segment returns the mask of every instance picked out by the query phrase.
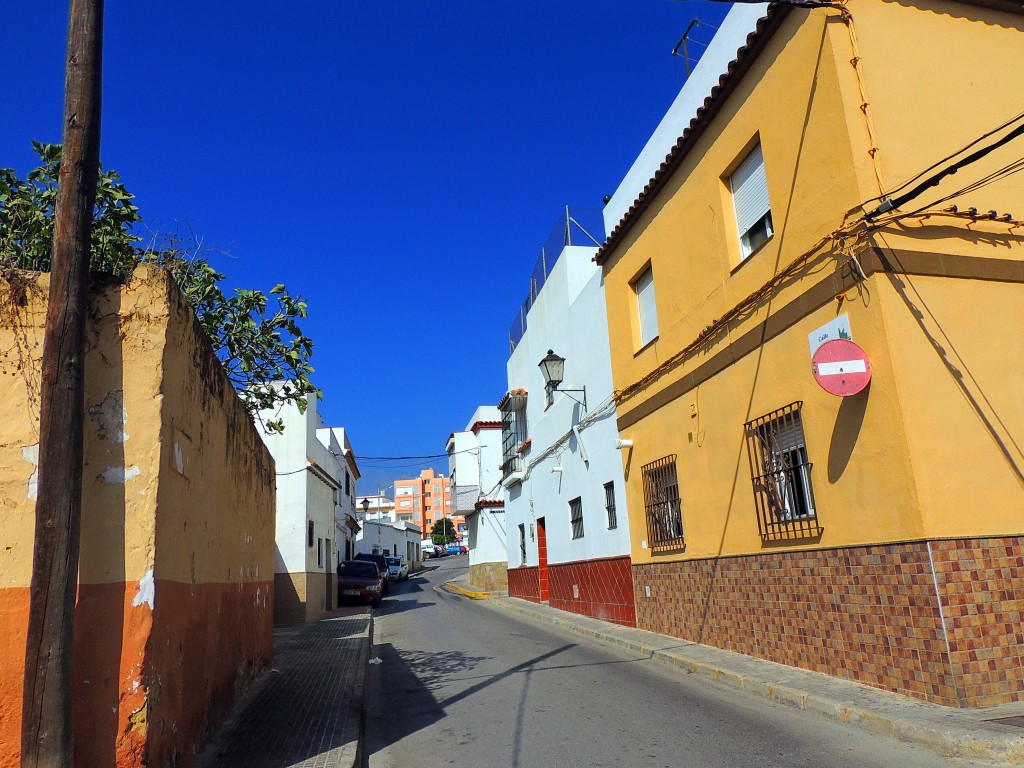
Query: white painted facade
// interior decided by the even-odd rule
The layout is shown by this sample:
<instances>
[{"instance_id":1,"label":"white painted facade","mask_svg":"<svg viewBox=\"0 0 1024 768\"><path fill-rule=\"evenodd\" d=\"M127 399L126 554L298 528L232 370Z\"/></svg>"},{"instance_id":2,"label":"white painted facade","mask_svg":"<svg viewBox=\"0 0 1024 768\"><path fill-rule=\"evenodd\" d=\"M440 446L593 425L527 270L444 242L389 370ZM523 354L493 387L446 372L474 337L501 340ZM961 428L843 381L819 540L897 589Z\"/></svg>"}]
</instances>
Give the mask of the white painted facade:
<instances>
[{"instance_id":1,"label":"white painted facade","mask_svg":"<svg viewBox=\"0 0 1024 768\"><path fill-rule=\"evenodd\" d=\"M385 519L363 520L360 532L357 537L357 551L364 553L381 553L393 555L397 554L406 556L411 571L418 567L420 562L420 545L422 534L418 526L403 522L395 524Z\"/></svg>"},{"instance_id":2,"label":"white painted facade","mask_svg":"<svg viewBox=\"0 0 1024 768\"><path fill-rule=\"evenodd\" d=\"M335 512L335 565L355 553L355 543L358 530L356 498L356 482L360 476L353 450L345 429L340 427L319 427L317 431L317 438L335 458L339 465L339 492L336 499Z\"/></svg>"},{"instance_id":3,"label":"white painted facade","mask_svg":"<svg viewBox=\"0 0 1024 768\"><path fill-rule=\"evenodd\" d=\"M449 474L452 485L453 514L465 516L467 529L467 540L463 542L468 547L470 567L487 563L505 563L507 548L504 524L504 514L500 467L502 459L500 420L502 415L497 407L484 405L477 408L463 431L453 433L449 438L446 448L449 458Z\"/></svg>"},{"instance_id":4,"label":"white painted facade","mask_svg":"<svg viewBox=\"0 0 1024 768\"><path fill-rule=\"evenodd\" d=\"M526 390L527 447L515 446L521 459L521 470L504 477L506 556L509 568L538 564L537 519L543 517L547 536L547 559L548 565L627 555L630 551L621 451L616 449L617 434L604 294L600 268L592 261L596 248L566 246L529 312L527 330L507 362L508 391ZM565 358L565 379L548 407L540 363L550 349ZM570 517L570 501L578 498L583 502L583 536L573 539ZM605 500L605 485L611 483L616 512L616 527L609 528ZM520 529L525 535L526 560L521 556ZM584 389L587 409L574 400L583 400L583 393L563 391Z\"/></svg>"},{"instance_id":5,"label":"white painted facade","mask_svg":"<svg viewBox=\"0 0 1024 768\"><path fill-rule=\"evenodd\" d=\"M351 444L343 428L325 428L318 413L316 398L310 398L303 413L293 403L262 411L256 417L258 426L269 418L282 420L285 428L282 433L268 433L260 429L261 437L275 459L277 470L275 574L303 575L298 583L315 584L320 574L331 585L339 561L348 552L355 553L355 537L358 526L354 514L355 484L359 474ZM307 618L336 605L336 596L318 587L310 593L297 592L300 601L318 601L320 605L307 605Z\"/></svg>"},{"instance_id":6,"label":"white painted facade","mask_svg":"<svg viewBox=\"0 0 1024 768\"><path fill-rule=\"evenodd\" d=\"M735 3L663 118L603 210L606 232L612 232L651 180L683 132L736 56L737 50L745 44L747 35L755 29L757 21L767 13L768 3Z\"/></svg>"}]
</instances>

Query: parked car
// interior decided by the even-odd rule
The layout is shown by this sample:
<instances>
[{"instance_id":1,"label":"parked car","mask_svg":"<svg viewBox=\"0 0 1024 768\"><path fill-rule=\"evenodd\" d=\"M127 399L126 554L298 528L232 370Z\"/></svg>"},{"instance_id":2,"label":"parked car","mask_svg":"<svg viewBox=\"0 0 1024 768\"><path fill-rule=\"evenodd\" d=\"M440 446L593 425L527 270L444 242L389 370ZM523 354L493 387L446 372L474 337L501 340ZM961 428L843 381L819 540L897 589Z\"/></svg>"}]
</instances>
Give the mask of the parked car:
<instances>
[{"instance_id":1,"label":"parked car","mask_svg":"<svg viewBox=\"0 0 1024 768\"><path fill-rule=\"evenodd\" d=\"M407 579L409 574L408 564L404 556L390 556L386 558L389 568L389 577L391 581L401 581Z\"/></svg>"},{"instance_id":2,"label":"parked car","mask_svg":"<svg viewBox=\"0 0 1024 768\"><path fill-rule=\"evenodd\" d=\"M460 545L461 553L463 554L467 554L468 552L468 547L465 545Z\"/></svg>"},{"instance_id":3,"label":"parked car","mask_svg":"<svg viewBox=\"0 0 1024 768\"><path fill-rule=\"evenodd\" d=\"M374 607L379 607L384 589L385 581L375 563L364 560L353 560L340 563L338 567L338 593L339 603L344 600L362 600L368 602Z\"/></svg>"},{"instance_id":4,"label":"parked car","mask_svg":"<svg viewBox=\"0 0 1024 768\"><path fill-rule=\"evenodd\" d=\"M356 560L368 561L374 563L380 572L384 581L383 591L385 594L389 591L390 573L386 556L382 554L366 553L357 553L354 558Z\"/></svg>"},{"instance_id":5,"label":"parked car","mask_svg":"<svg viewBox=\"0 0 1024 768\"><path fill-rule=\"evenodd\" d=\"M462 554L461 546L455 543L447 544L446 551L448 555L457 555Z\"/></svg>"}]
</instances>

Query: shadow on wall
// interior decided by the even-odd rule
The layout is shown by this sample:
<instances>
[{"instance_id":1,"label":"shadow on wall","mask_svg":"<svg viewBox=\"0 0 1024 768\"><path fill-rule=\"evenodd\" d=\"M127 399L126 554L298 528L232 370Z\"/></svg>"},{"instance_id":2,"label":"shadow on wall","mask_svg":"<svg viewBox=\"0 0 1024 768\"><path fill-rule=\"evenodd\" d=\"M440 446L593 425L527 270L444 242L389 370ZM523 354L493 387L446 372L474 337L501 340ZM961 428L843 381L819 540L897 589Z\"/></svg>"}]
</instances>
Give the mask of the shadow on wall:
<instances>
[{"instance_id":1,"label":"shadow on wall","mask_svg":"<svg viewBox=\"0 0 1024 768\"><path fill-rule=\"evenodd\" d=\"M828 481L834 484L840 480L850 461L862 427L866 411L870 389L870 382L868 387L856 395L843 398L838 411L831 438L828 455Z\"/></svg>"},{"instance_id":2,"label":"shadow on wall","mask_svg":"<svg viewBox=\"0 0 1024 768\"><path fill-rule=\"evenodd\" d=\"M75 615L73 667L74 671L73 714L76 732L92 734L89 739L75 738L74 758L77 765L117 765L120 723L130 720L137 701L121 695L121 679L126 676L141 676L141 668L122 669L125 639L125 617L135 613L126 601L126 479L130 474L125 465L126 416L124 398L124 339L119 332L120 290L91 291L87 335L85 432L81 540L79 568L79 596ZM130 634L143 643L147 627L130 627ZM141 646L129 649L131 656L144 654Z\"/></svg>"}]
</instances>

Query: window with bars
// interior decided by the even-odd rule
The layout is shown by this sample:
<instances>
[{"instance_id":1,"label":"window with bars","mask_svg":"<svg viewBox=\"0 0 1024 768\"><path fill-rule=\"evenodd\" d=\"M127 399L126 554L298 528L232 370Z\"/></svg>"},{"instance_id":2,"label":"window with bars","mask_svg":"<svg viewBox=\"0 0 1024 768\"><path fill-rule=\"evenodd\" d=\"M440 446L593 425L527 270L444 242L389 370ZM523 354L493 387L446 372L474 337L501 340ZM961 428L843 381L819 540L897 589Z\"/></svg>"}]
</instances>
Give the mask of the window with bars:
<instances>
[{"instance_id":1,"label":"window with bars","mask_svg":"<svg viewBox=\"0 0 1024 768\"><path fill-rule=\"evenodd\" d=\"M569 501L570 519L571 525L572 539L578 539L584 537L584 526L582 500L580 496Z\"/></svg>"},{"instance_id":2,"label":"window with bars","mask_svg":"<svg viewBox=\"0 0 1024 768\"><path fill-rule=\"evenodd\" d=\"M607 515L607 526L609 530L617 528L617 517L615 504L614 487L614 482L604 483L605 500L605 504Z\"/></svg>"},{"instance_id":3,"label":"window with bars","mask_svg":"<svg viewBox=\"0 0 1024 768\"><path fill-rule=\"evenodd\" d=\"M525 524L518 524L519 534L520 564L525 564L527 555L526 548L526 533Z\"/></svg>"},{"instance_id":4,"label":"window with bars","mask_svg":"<svg viewBox=\"0 0 1024 768\"><path fill-rule=\"evenodd\" d=\"M653 271L649 266L634 282L632 286L636 295L638 318L640 347L644 346L658 336L658 322L655 298Z\"/></svg>"},{"instance_id":5,"label":"window with bars","mask_svg":"<svg viewBox=\"0 0 1024 768\"><path fill-rule=\"evenodd\" d=\"M822 531L817 518L811 481L811 469L803 431L801 415L802 401L797 401L744 425L760 534L763 541L810 538L818 536Z\"/></svg>"},{"instance_id":6,"label":"window with bars","mask_svg":"<svg viewBox=\"0 0 1024 768\"><path fill-rule=\"evenodd\" d=\"M742 257L747 258L773 235L773 225L769 201L764 159L760 143L758 143L743 160L729 178L729 184L733 199Z\"/></svg>"},{"instance_id":7,"label":"window with bars","mask_svg":"<svg viewBox=\"0 0 1024 768\"><path fill-rule=\"evenodd\" d=\"M654 551L673 549L683 549L685 545L681 514L681 507L676 466L676 455L669 455L641 467L647 529L648 545Z\"/></svg>"},{"instance_id":8,"label":"window with bars","mask_svg":"<svg viewBox=\"0 0 1024 768\"><path fill-rule=\"evenodd\" d=\"M504 477L522 468L522 459L519 450L528 437L526 415L526 406L527 396L523 395L509 395L502 404L502 443L503 459L501 469Z\"/></svg>"}]
</instances>

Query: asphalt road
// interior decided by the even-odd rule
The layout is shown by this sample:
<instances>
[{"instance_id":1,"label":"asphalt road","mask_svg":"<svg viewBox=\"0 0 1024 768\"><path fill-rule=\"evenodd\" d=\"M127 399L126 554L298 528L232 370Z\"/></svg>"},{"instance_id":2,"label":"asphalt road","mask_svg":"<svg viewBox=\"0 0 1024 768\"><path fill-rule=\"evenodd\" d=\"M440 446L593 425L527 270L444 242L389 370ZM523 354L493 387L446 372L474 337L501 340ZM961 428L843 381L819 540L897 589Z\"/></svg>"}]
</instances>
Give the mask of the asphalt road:
<instances>
[{"instance_id":1,"label":"asphalt road","mask_svg":"<svg viewBox=\"0 0 1024 768\"><path fill-rule=\"evenodd\" d=\"M912 768L983 765L976 762L947 760L915 747L869 735L857 729L688 676L621 649L514 616L477 601L434 589L467 569L467 556L430 561L433 570L394 586L375 615L374 642L370 675L366 749L368 768L480 768L574 768L586 766L645 768L848 766Z\"/></svg>"}]
</instances>

